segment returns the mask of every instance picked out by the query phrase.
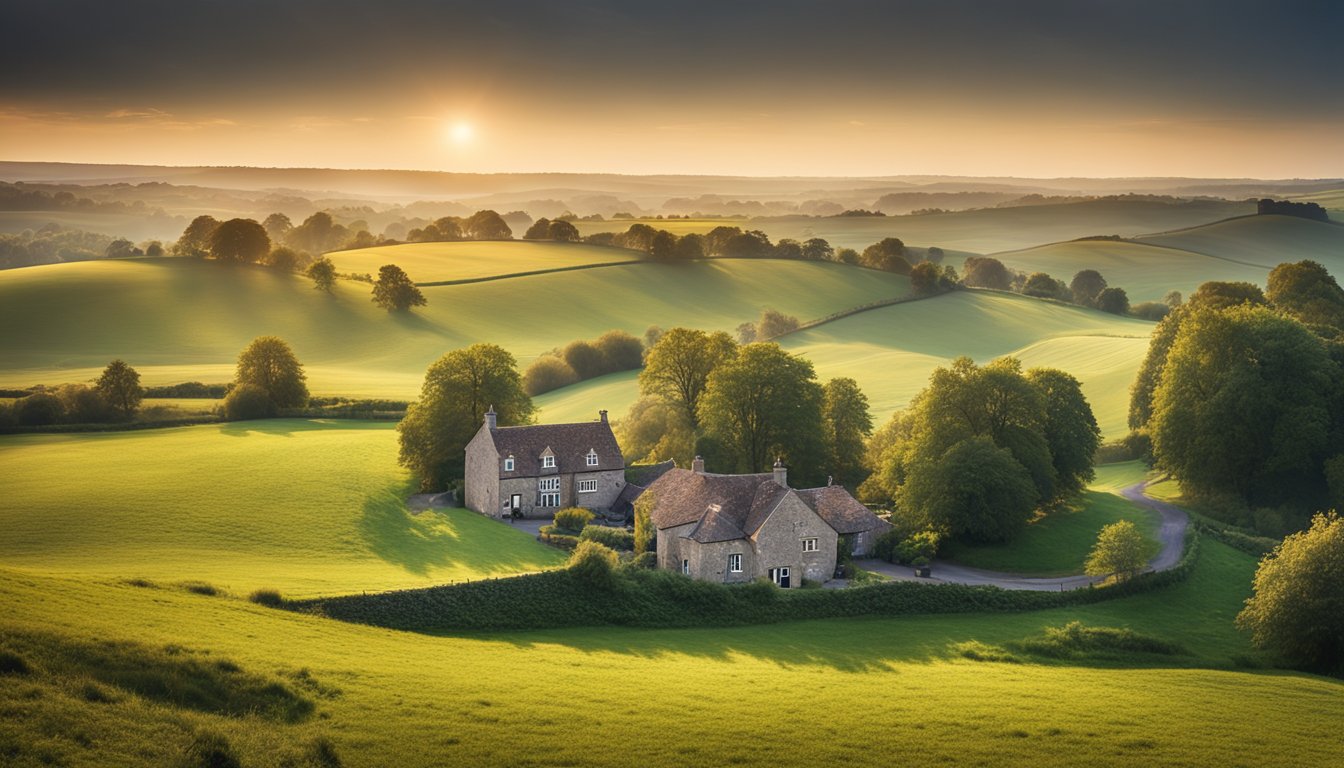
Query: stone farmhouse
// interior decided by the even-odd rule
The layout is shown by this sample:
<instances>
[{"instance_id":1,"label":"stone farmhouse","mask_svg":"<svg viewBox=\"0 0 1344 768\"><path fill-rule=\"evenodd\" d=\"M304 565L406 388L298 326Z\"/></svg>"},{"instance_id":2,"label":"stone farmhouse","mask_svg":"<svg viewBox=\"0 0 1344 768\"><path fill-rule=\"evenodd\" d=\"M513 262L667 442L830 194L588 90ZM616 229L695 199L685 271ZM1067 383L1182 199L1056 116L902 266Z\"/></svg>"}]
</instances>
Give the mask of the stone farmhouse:
<instances>
[{"instance_id":1,"label":"stone farmhouse","mask_svg":"<svg viewBox=\"0 0 1344 768\"><path fill-rule=\"evenodd\" d=\"M837 540L846 536L856 555L867 554L876 538L891 527L852 497L841 485L809 489L791 489L787 483L787 471L778 461L772 473L737 475L706 474L703 461L697 456L690 470L673 468L651 483L645 492L651 502L650 518L657 531L656 548L659 568L677 571L697 579L725 583L747 582L765 575L782 588L800 588L803 579L823 582L831 579L837 566Z\"/></svg>"},{"instance_id":2,"label":"stone farmhouse","mask_svg":"<svg viewBox=\"0 0 1344 768\"><path fill-rule=\"evenodd\" d=\"M499 427L492 407L485 415L482 426L466 447L464 496L467 508L499 520L515 514L524 517L548 517L564 507L580 507L605 512L615 504L625 488L625 464L604 410L599 412L599 421L582 423Z\"/></svg>"}]
</instances>

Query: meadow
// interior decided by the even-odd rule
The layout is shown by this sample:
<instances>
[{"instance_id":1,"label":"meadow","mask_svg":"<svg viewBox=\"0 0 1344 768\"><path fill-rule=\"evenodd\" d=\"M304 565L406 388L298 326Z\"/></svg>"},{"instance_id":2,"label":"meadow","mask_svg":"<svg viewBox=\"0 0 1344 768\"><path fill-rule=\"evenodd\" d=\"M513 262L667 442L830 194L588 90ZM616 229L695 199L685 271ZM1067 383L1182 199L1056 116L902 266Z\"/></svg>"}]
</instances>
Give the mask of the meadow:
<instances>
[{"instance_id":1,"label":"meadow","mask_svg":"<svg viewBox=\"0 0 1344 768\"><path fill-rule=\"evenodd\" d=\"M1321 222L1303 218L1277 215L1258 215L1230 219L1204 225L1143 236L1140 241L1166 247L1183 249L1227 259L1273 267L1280 263L1310 259L1320 262L1333 274L1344 272L1344 225Z\"/></svg>"},{"instance_id":2,"label":"meadow","mask_svg":"<svg viewBox=\"0 0 1344 768\"><path fill-rule=\"evenodd\" d=\"M641 261L647 258L643 252L619 248L578 244L513 240L419 243L327 253L340 273L377 275L380 267L388 263L399 265L418 285L508 277L517 275Z\"/></svg>"},{"instance_id":3,"label":"meadow","mask_svg":"<svg viewBox=\"0 0 1344 768\"><path fill-rule=\"evenodd\" d=\"M265 587L292 597L402 588L539 570L562 563L564 555L527 535L459 508L409 513L404 502L415 486L396 462L396 434L390 422L269 420L116 433L0 437L0 464L5 467L5 493L0 494L0 561L10 568L107 580L141 578L164 583L199 582L243 597Z\"/></svg>"},{"instance_id":4,"label":"meadow","mask_svg":"<svg viewBox=\"0 0 1344 768\"><path fill-rule=\"evenodd\" d=\"M495 342L512 352L524 366L543 352L617 328L640 336L651 325L683 325L729 331L769 307L808 320L909 293L905 277L833 264L769 260L717 260L684 264L643 263L425 288L428 305L406 314L389 314L371 304L368 284L341 280L331 296L313 289L310 280L257 267L172 259L50 265L0 272L0 327L26 330L0 336L0 386L22 387L93 379L110 358L120 357L138 369L148 386L194 380L212 383L229 381L237 354L256 336L273 333L287 340L305 366L313 394L403 398L416 396L425 368L445 352L477 342ZM522 244L543 254L555 246Z\"/></svg>"}]
</instances>

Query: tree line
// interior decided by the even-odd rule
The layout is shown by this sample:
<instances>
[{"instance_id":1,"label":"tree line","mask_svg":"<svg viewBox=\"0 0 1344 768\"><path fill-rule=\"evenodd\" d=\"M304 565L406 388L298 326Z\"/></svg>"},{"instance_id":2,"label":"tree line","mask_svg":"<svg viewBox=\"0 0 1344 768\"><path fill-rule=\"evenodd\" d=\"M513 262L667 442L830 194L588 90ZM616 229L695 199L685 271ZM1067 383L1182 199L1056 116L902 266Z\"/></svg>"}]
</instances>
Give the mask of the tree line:
<instances>
[{"instance_id":1,"label":"tree line","mask_svg":"<svg viewBox=\"0 0 1344 768\"><path fill-rule=\"evenodd\" d=\"M961 283L967 286L1014 292L1033 297L1052 299L1119 315L1129 315L1153 321L1161 320L1171 309L1182 302L1180 291L1169 291L1161 302L1147 302L1131 305L1127 292L1122 288L1110 285L1097 270L1089 269L1081 270L1067 283L1044 272L1025 273L1008 268L999 260L993 257L973 256L965 260Z\"/></svg>"}]
</instances>

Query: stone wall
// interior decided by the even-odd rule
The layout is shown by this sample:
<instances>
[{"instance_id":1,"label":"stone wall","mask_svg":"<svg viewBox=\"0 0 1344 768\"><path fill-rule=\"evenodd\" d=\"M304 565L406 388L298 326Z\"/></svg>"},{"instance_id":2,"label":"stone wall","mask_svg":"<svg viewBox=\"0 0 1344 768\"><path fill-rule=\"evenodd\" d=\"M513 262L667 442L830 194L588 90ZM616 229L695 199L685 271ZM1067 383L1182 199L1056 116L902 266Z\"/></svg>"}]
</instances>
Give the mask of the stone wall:
<instances>
[{"instance_id":1,"label":"stone wall","mask_svg":"<svg viewBox=\"0 0 1344 768\"><path fill-rule=\"evenodd\" d=\"M500 518L502 514L498 480L499 474L499 457L491 437L483 425L465 448L464 503L467 508L490 517Z\"/></svg>"},{"instance_id":2,"label":"stone wall","mask_svg":"<svg viewBox=\"0 0 1344 768\"><path fill-rule=\"evenodd\" d=\"M830 526L795 495L790 494L783 499L753 536L757 557L758 568L761 575L768 575L771 568L786 567L790 569L791 587L799 587L803 578L823 582L832 579L835 570L838 535ZM817 552L803 552L803 541L807 538L818 538Z\"/></svg>"}]
</instances>

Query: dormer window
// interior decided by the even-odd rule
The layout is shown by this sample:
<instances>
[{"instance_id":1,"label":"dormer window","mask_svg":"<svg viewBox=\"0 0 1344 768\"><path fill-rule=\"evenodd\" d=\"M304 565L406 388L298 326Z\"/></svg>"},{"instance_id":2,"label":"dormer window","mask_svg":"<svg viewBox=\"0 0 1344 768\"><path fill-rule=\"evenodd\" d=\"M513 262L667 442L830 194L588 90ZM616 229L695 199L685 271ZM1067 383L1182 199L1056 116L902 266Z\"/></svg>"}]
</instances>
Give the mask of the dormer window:
<instances>
[{"instance_id":1,"label":"dormer window","mask_svg":"<svg viewBox=\"0 0 1344 768\"><path fill-rule=\"evenodd\" d=\"M509 457L504 460L504 472L510 472L514 471L515 467L515 460L513 457Z\"/></svg>"},{"instance_id":2,"label":"dormer window","mask_svg":"<svg viewBox=\"0 0 1344 768\"><path fill-rule=\"evenodd\" d=\"M555 468L556 465L555 456L553 455L542 456L542 468Z\"/></svg>"},{"instance_id":3,"label":"dormer window","mask_svg":"<svg viewBox=\"0 0 1344 768\"><path fill-rule=\"evenodd\" d=\"M590 449L590 450L586 457L587 466L594 467L599 465L599 460L595 450Z\"/></svg>"}]
</instances>

